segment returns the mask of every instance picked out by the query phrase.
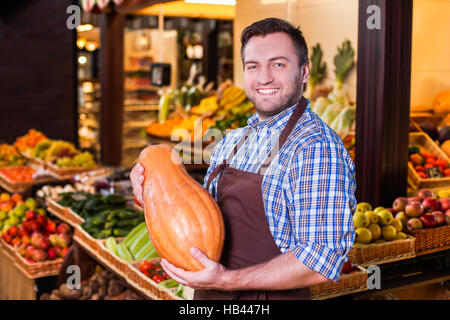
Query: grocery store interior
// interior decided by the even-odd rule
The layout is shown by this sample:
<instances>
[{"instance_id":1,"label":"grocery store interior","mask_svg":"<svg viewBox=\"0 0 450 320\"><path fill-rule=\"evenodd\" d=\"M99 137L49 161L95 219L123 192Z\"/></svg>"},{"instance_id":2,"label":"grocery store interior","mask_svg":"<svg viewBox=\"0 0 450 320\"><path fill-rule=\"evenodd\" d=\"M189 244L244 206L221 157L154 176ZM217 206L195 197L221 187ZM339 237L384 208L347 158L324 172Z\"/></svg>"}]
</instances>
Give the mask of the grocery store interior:
<instances>
[{"instance_id":1,"label":"grocery store interior","mask_svg":"<svg viewBox=\"0 0 450 320\"><path fill-rule=\"evenodd\" d=\"M280 18L300 27L308 45L311 72L304 96L309 99L311 109L338 134L355 164L357 208L353 216L355 241L338 282L329 281L310 287L312 300L450 300L450 108L450 0L164 0L15 0L0 4L0 131L0 300L192 300L195 290L170 278L160 265L161 258L153 244L146 227L144 210L135 199L131 188L130 171L147 145L165 144L176 150L189 177L203 185L213 147L231 130L247 126L247 120L257 110L245 94L240 37L242 30L255 21L269 17ZM79 286L70 286L71 275L80 280Z\"/></svg>"}]
</instances>

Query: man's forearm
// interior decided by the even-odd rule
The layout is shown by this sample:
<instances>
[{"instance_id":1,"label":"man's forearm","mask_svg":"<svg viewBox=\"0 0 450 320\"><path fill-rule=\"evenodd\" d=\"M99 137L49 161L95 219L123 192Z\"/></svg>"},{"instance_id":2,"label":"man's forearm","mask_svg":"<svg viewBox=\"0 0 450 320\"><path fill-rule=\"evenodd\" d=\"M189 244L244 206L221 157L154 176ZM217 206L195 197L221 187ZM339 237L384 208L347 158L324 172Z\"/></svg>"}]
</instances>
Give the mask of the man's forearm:
<instances>
[{"instance_id":1,"label":"man's forearm","mask_svg":"<svg viewBox=\"0 0 450 320\"><path fill-rule=\"evenodd\" d=\"M285 290L310 286L316 284L327 281L328 279L304 265L298 260L292 252L288 252L280 255L266 263L242 269L228 271L225 276L224 283L224 290L230 291L243 290Z\"/></svg>"}]
</instances>

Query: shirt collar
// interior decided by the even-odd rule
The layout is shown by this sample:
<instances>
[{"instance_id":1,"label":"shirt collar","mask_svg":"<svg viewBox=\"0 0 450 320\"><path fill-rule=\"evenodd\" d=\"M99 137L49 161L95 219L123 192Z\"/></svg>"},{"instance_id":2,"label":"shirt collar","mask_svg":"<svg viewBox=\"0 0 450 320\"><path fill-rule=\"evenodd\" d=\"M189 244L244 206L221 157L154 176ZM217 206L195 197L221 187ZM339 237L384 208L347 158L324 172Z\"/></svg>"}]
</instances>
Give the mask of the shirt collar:
<instances>
[{"instance_id":1,"label":"shirt collar","mask_svg":"<svg viewBox=\"0 0 450 320\"><path fill-rule=\"evenodd\" d=\"M247 124L253 129L265 127L269 129L281 130L285 126L293 112L298 103L298 102L293 105L285 109L279 113L271 117L261 121L257 113L253 114L247 121ZM307 100L307 107L309 107L310 103L309 99L305 99Z\"/></svg>"}]
</instances>

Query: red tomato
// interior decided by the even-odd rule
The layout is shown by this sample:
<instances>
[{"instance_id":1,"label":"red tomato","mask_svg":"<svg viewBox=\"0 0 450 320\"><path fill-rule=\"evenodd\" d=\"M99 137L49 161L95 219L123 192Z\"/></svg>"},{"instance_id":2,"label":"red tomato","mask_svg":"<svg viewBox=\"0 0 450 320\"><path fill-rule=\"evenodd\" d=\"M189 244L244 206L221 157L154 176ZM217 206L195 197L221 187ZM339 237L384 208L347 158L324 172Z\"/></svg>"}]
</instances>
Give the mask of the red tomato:
<instances>
[{"instance_id":1,"label":"red tomato","mask_svg":"<svg viewBox=\"0 0 450 320\"><path fill-rule=\"evenodd\" d=\"M423 179L429 178L428 177L427 173L420 171L418 171L417 174Z\"/></svg>"},{"instance_id":2,"label":"red tomato","mask_svg":"<svg viewBox=\"0 0 450 320\"><path fill-rule=\"evenodd\" d=\"M163 277L159 275L154 275L152 278L152 280L156 282L157 283L158 283L165 280L164 277Z\"/></svg>"},{"instance_id":3,"label":"red tomato","mask_svg":"<svg viewBox=\"0 0 450 320\"><path fill-rule=\"evenodd\" d=\"M417 166L416 165L415 170L419 172L420 171L425 172L425 168L422 166Z\"/></svg>"}]
</instances>

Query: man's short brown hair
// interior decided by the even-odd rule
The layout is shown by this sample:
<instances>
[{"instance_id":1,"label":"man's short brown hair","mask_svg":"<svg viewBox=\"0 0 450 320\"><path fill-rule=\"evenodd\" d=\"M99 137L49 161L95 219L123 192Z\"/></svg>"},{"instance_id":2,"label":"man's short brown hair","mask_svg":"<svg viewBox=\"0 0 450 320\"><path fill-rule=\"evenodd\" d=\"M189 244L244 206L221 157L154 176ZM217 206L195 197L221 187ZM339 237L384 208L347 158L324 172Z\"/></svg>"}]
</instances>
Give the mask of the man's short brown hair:
<instances>
[{"instance_id":1,"label":"man's short brown hair","mask_svg":"<svg viewBox=\"0 0 450 320\"><path fill-rule=\"evenodd\" d=\"M244 50L246 45L250 39L255 36L261 36L273 33L279 32L283 32L289 35L293 43L296 50L299 61L299 67L308 62L308 50L306 42L300 29L295 27L290 23L284 20L277 18L268 18L255 22L249 26L244 29L241 35L241 58L244 63Z\"/></svg>"}]
</instances>

